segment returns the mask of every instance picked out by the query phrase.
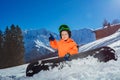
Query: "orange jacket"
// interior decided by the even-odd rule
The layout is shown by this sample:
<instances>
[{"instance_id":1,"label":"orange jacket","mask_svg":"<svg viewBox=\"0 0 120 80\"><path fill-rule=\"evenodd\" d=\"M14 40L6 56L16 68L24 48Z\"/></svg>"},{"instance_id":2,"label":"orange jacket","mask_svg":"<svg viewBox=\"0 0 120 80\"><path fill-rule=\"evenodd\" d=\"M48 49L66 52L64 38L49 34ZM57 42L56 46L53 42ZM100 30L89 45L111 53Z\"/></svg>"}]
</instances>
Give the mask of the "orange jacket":
<instances>
[{"instance_id":1,"label":"orange jacket","mask_svg":"<svg viewBox=\"0 0 120 80\"><path fill-rule=\"evenodd\" d=\"M77 44L70 38L66 41L62 40L62 39L58 41L54 40L55 41L50 41L50 44L52 48L57 49L58 49L58 53L59 57L64 57L66 55L64 54L70 53L72 55L73 54L77 54L78 52Z\"/></svg>"}]
</instances>

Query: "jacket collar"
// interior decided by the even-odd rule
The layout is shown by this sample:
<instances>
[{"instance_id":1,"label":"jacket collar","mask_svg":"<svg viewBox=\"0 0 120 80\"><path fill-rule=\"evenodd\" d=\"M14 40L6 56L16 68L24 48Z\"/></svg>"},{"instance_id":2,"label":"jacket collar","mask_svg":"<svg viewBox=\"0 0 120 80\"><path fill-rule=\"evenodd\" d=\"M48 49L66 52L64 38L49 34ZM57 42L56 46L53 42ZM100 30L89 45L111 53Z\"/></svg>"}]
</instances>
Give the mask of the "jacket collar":
<instances>
[{"instance_id":1,"label":"jacket collar","mask_svg":"<svg viewBox=\"0 0 120 80\"><path fill-rule=\"evenodd\" d=\"M70 38L69 38L66 40L61 39L62 42L70 42L74 41Z\"/></svg>"}]
</instances>

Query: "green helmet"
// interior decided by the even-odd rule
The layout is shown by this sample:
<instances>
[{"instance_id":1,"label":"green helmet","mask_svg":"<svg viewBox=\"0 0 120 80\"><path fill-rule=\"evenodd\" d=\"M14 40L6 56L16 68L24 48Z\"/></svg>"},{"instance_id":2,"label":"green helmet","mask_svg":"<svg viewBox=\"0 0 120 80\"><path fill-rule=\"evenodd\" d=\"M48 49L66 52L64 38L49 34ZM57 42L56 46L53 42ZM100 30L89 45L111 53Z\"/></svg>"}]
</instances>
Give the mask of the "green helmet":
<instances>
[{"instance_id":1,"label":"green helmet","mask_svg":"<svg viewBox=\"0 0 120 80\"><path fill-rule=\"evenodd\" d=\"M70 28L66 25L64 24L59 27L59 32L64 31L70 31Z\"/></svg>"}]
</instances>

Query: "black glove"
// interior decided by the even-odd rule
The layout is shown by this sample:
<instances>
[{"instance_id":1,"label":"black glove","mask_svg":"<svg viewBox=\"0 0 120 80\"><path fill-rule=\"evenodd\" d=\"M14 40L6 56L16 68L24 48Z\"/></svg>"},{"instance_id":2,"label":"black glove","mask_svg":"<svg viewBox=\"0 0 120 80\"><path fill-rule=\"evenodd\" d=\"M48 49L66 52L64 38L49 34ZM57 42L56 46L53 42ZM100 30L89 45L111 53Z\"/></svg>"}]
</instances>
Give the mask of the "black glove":
<instances>
[{"instance_id":1,"label":"black glove","mask_svg":"<svg viewBox=\"0 0 120 80\"><path fill-rule=\"evenodd\" d=\"M54 41L55 39L52 34L50 34L49 41Z\"/></svg>"},{"instance_id":2,"label":"black glove","mask_svg":"<svg viewBox=\"0 0 120 80\"><path fill-rule=\"evenodd\" d=\"M70 55L71 57L70 53L66 53L68 54L65 54L64 58L66 61L70 61Z\"/></svg>"}]
</instances>

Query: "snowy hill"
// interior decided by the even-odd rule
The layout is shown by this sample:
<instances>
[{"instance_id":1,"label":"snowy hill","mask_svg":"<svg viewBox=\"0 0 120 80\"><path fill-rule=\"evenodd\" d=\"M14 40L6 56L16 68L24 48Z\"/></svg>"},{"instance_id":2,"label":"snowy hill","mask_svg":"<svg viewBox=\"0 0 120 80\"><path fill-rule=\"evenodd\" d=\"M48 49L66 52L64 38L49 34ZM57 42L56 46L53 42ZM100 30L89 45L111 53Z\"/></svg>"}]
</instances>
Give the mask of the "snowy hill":
<instances>
[{"instance_id":1,"label":"snowy hill","mask_svg":"<svg viewBox=\"0 0 120 80\"><path fill-rule=\"evenodd\" d=\"M85 52L87 48L91 49L106 45L111 47L115 49L117 56L118 54L118 59L119 60L115 61L112 60L106 63L96 61L98 60L92 57L89 57L82 59L73 60L69 62L68 63L68 64L64 64L65 67L63 69L59 69L59 67L57 67L49 71L41 71L41 72L37 74L32 77L26 77L25 74L25 70L27 65L24 65L11 68L3 69L0 70L0 80L120 80L120 75L119 77L120 71L120 31L117 31L116 33L112 35L107 37L93 42L85 45L80 48L80 51L82 51L82 48ZM68 66L69 63L72 66L70 67Z\"/></svg>"},{"instance_id":2,"label":"snowy hill","mask_svg":"<svg viewBox=\"0 0 120 80\"><path fill-rule=\"evenodd\" d=\"M87 44L83 46L82 45L79 49L79 52L83 52L89 50L94 49L98 47L105 46L110 46L108 45L113 44L120 40L120 28L117 32L109 36L95 41ZM112 47L111 45L110 47ZM119 44L119 43L118 42L118 44Z\"/></svg>"},{"instance_id":3,"label":"snowy hill","mask_svg":"<svg viewBox=\"0 0 120 80\"><path fill-rule=\"evenodd\" d=\"M53 36L58 40L59 38L59 34L54 33L46 30L47 29L41 29L37 30L33 30L25 31L23 32L25 45L25 58L26 62L28 62L38 58L38 60L41 56L46 55L52 53L56 52L50 47L48 37L49 39L49 35L50 33L54 35ZM83 29L79 30L73 30L72 33L72 37L76 42L77 44L82 45L80 44L85 44L91 42L95 40L95 35L92 30L88 29Z\"/></svg>"}]
</instances>

